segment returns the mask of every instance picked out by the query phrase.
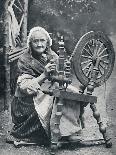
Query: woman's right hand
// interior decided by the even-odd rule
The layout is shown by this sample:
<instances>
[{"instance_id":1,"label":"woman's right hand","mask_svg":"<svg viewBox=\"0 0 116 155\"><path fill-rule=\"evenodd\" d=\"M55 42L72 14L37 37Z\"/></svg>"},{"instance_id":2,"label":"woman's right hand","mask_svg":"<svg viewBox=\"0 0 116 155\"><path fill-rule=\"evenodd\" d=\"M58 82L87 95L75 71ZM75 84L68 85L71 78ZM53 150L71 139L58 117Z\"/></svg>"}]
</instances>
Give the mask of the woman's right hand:
<instances>
[{"instance_id":1,"label":"woman's right hand","mask_svg":"<svg viewBox=\"0 0 116 155\"><path fill-rule=\"evenodd\" d=\"M54 63L48 63L45 67L44 73L47 78L50 74L50 73L54 73L56 70L56 64Z\"/></svg>"}]
</instances>

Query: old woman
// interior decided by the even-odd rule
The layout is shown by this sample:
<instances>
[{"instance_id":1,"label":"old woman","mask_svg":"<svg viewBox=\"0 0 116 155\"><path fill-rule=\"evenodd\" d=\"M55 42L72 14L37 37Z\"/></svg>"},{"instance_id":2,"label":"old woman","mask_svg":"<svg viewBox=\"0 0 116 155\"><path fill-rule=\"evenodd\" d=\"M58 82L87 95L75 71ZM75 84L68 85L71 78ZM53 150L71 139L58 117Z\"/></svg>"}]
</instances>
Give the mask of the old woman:
<instances>
[{"instance_id":1,"label":"old woman","mask_svg":"<svg viewBox=\"0 0 116 155\"><path fill-rule=\"evenodd\" d=\"M51 50L52 40L48 32L44 28L38 27L33 27L30 31L27 42L28 47L22 56L18 59L18 71L19 75L17 81L17 87L15 93L14 99L11 105L11 110L12 120L14 124L11 132L9 137L9 141L16 141L33 142L39 144L44 144L50 140L50 136L54 128L54 121L56 105L54 101L54 97L43 93L43 90L51 88L55 86L48 80L49 73L54 72L56 68L58 56L55 52ZM63 105L63 114L60 121L60 129L61 137L66 137L70 138L74 135L77 134L80 129L79 115L80 113L80 105L75 103L74 104L68 103ZM78 91L73 86L69 86L70 91ZM54 63L50 63L51 58Z\"/></svg>"}]
</instances>

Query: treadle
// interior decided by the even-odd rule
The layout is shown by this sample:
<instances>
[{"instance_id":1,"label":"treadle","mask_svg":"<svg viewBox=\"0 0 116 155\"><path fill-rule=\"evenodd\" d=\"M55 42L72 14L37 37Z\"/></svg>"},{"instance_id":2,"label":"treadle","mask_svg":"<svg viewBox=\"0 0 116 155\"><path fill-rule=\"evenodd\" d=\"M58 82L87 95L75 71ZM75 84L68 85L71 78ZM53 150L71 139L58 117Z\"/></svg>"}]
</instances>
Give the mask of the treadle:
<instances>
[{"instance_id":1,"label":"treadle","mask_svg":"<svg viewBox=\"0 0 116 155\"><path fill-rule=\"evenodd\" d=\"M29 145L37 145L37 143L33 143L22 141L14 141L13 143L15 147L20 147L26 145L24 146Z\"/></svg>"},{"instance_id":2,"label":"treadle","mask_svg":"<svg viewBox=\"0 0 116 155\"><path fill-rule=\"evenodd\" d=\"M70 144L75 144L73 145L78 144L78 147L86 147L98 145L102 145L105 144L104 139L94 139L84 140L85 139L78 141L64 141L60 142L61 145Z\"/></svg>"},{"instance_id":3,"label":"treadle","mask_svg":"<svg viewBox=\"0 0 116 155\"><path fill-rule=\"evenodd\" d=\"M104 145L105 143L104 139L89 139L89 140L84 139L80 141L61 141L57 144L54 145L54 148L51 148L51 150L50 155L55 155L58 149L67 149L71 150L77 148L86 147L90 147L95 146Z\"/></svg>"}]
</instances>

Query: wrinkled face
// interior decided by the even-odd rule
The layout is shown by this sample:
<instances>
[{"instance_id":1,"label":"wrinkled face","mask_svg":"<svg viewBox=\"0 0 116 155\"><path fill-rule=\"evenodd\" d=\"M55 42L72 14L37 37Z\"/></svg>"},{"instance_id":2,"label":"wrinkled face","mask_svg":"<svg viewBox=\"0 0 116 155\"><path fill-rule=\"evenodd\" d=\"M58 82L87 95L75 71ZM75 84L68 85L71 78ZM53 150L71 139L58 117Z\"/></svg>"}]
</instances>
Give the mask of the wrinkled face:
<instances>
[{"instance_id":1,"label":"wrinkled face","mask_svg":"<svg viewBox=\"0 0 116 155\"><path fill-rule=\"evenodd\" d=\"M30 38L32 38L30 43L31 45L32 51L36 52L36 54L41 55L45 50L47 46L47 39L48 39L46 35L47 34L45 34L40 31L35 31L37 32L33 32L32 37Z\"/></svg>"}]
</instances>

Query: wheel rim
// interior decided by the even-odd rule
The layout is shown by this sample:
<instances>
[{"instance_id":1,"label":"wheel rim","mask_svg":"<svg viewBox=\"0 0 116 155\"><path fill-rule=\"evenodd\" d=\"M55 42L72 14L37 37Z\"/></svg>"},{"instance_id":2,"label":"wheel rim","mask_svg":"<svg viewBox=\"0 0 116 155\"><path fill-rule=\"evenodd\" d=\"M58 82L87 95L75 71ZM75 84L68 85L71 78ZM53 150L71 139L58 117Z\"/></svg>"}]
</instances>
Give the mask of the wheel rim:
<instances>
[{"instance_id":1,"label":"wheel rim","mask_svg":"<svg viewBox=\"0 0 116 155\"><path fill-rule=\"evenodd\" d=\"M97 61L99 60L98 73L98 74L95 85L98 86L105 82L109 77L113 69L114 64L115 54L112 45L110 41L103 33L99 32L96 33L92 31L90 32L89 32L82 37L77 44L74 51L75 52L73 60L74 60L74 70L77 77L82 84L87 85L91 77L91 73Z\"/></svg>"}]
</instances>

